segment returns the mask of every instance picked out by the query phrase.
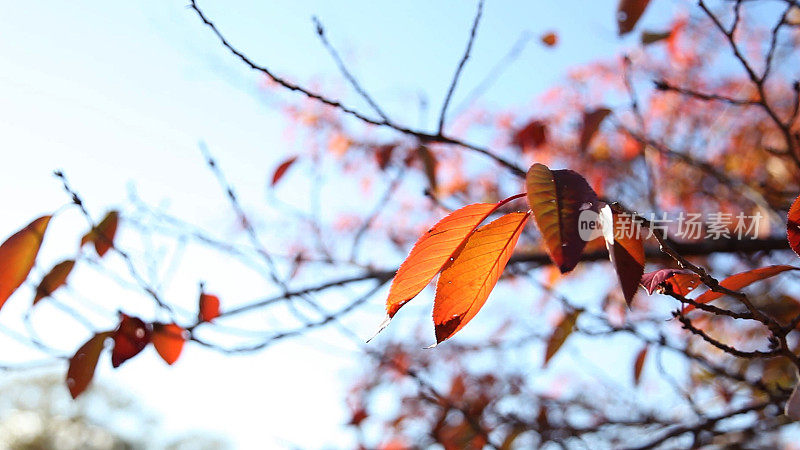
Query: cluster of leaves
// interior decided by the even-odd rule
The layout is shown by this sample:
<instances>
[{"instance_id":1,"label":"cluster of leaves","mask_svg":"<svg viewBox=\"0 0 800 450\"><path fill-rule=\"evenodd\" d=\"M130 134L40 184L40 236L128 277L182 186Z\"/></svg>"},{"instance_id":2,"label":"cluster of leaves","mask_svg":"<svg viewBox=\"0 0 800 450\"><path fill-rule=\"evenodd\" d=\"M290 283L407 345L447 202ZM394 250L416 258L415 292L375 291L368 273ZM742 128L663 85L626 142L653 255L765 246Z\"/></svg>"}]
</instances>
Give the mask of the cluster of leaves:
<instances>
[{"instance_id":1,"label":"cluster of leaves","mask_svg":"<svg viewBox=\"0 0 800 450\"><path fill-rule=\"evenodd\" d=\"M115 369L139 353L150 343L167 364L172 365L180 356L187 334L186 329L175 323L164 323L158 322L146 323L139 318L120 312L118 325L112 330L97 332L79 348L71 359L66 377L66 384L73 398L78 397L88 386L92 379L98 360L107 340L112 339L111 362ZM53 216L47 215L35 220L8 238L0 247L0 307L24 283L34 266L46 232ZM119 212L110 210L102 220L80 239L80 248L91 242L97 254L101 258L113 247L119 220ZM42 278L36 288L32 306L50 296L58 289L66 284L69 275L75 265L75 259L70 259L58 263ZM220 302L217 296L201 292L198 310L198 323L209 322L220 315Z\"/></svg>"}]
</instances>

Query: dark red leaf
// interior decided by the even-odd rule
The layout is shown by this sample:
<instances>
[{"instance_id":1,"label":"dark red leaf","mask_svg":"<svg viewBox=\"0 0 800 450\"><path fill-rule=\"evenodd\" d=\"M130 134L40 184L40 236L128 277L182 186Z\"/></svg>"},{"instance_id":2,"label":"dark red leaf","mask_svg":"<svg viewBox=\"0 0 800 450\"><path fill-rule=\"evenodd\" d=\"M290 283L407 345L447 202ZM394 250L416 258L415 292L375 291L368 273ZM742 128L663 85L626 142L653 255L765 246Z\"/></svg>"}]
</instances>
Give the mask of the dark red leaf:
<instances>
[{"instance_id":1,"label":"dark red leaf","mask_svg":"<svg viewBox=\"0 0 800 450\"><path fill-rule=\"evenodd\" d=\"M602 122L611 112L611 110L606 108L597 108L599 109L589 110L584 112L579 144L579 149L584 153L588 148L592 139L598 130Z\"/></svg>"},{"instance_id":2,"label":"dark red leaf","mask_svg":"<svg viewBox=\"0 0 800 450\"><path fill-rule=\"evenodd\" d=\"M292 164L294 164L298 158L297 156L292 156L281 163L276 169L273 174L271 186L275 186L285 174Z\"/></svg>"},{"instance_id":3,"label":"dark red leaf","mask_svg":"<svg viewBox=\"0 0 800 450\"><path fill-rule=\"evenodd\" d=\"M790 207L787 218L787 232L788 240L792 249L800 256L800 197L798 197Z\"/></svg>"},{"instance_id":4,"label":"dark red leaf","mask_svg":"<svg viewBox=\"0 0 800 450\"><path fill-rule=\"evenodd\" d=\"M124 314L120 314L121 319L117 329L113 333L114 346L112 352L112 366L116 368L126 361L139 353L150 342L151 332L147 326L141 319Z\"/></svg>"},{"instance_id":5,"label":"dark red leaf","mask_svg":"<svg viewBox=\"0 0 800 450\"><path fill-rule=\"evenodd\" d=\"M80 347L70 361L66 379L66 384L73 399L78 397L89 385L93 377L100 354L104 347L105 340L114 333L110 331L96 334Z\"/></svg>"},{"instance_id":6,"label":"dark red leaf","mask_svg":"<svg viewBox=\"0 0 800 450\"><path fill-rule=\"evenodd\" d=\"M587 241L582 238L579 229L579 218L587 210L596 217L599 209L599 201L596 194L582 176L571 170L552 170L539 163L532 165L526 176L527 196L529 205L533 213L536 224L543 238L546 250L554 264L564 273L573 269L578 262Z\"/></svg>"},{"instance_id":7,"label":"dark red leaf","mask_svg":"<svg viewBox=\"0 0 800 450\"><path fill-rule=\"evenodd\" d=\"M386 170L386 169L391 161L391 157L393 153L396 146L395 144L387 144L375 148L375 156L376 162L381 170Z\"/></svg>"},{"instance_id":8,"label":"dark red leaf","mask_svg":"<svg viewBox=\"0 0 800 450\"><path fill-rule=\"evenodd\" d=\"M520 148L524 152L529 153L547 143L547 125L542 121L538 120L534 120L521 129L517 131L513 138L512 143Z\"/></svg>"},{"instance_id":9,"label":"dark red leaf","mask_svg":"<svg viewBox=\"0 0 800 450\"><path fill-rule=\"evenodd\" d=\"M629 220L623 220L627 218L621 214L613 213L609 206L604 206L600 213L600 220L609 255L618 277L626 303L630 305L644 274L645 257L643 241L641 230L632 220L632 216L628 216Z\"/></svg>"},{"instance_id":10,"label":"dark red leaf","mask_svg":"<svg viewBox=\"0 0 800 450\"><path fill-rule=\"evenodd\" d=\"M617 11L617 16L618 32L620 36L624 35L633 30L636 24L644 12L650 0L620 0Z\"/></svg>"},{"instance_id":11,"label":"dark red leaf","mask_svg":"<svg viewBox=\"0 0 800 450\"><path fill-rule=\"evenodd\" d=\"M688 270L682 269L662 269L642 275L641 284L650 295L656 292L671 292L682 296L686 295L699 285L700 279L698 275Z\"/></svg>"}]
</instances>

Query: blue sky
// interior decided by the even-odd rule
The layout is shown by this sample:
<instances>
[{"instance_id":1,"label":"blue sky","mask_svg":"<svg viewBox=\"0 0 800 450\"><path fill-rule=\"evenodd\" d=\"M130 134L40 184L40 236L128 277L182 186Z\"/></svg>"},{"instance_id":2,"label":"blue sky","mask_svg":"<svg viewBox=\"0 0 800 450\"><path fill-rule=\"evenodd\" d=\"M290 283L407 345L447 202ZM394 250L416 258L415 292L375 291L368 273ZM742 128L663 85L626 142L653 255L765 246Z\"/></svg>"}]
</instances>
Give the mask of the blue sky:
<instances>
[{"instance_id":1,"label":"blue sky","mask_svg":"<svg viewBox=\"0 0 800 450\"><path fill-rule=\"evenodd\" d=\"M0 236L7 236L38 215L57 209L68 201L51 171L61 168L98 218L109 207L124 206L131 184L152 205L168 205L170 213L209 228L221 226L217 212L228 207L201 158L197 142L205 141L240 191L244 202L256 208L265 201L264 187L272 168L293 150L282 137L285 121L262 97L258 77L226 52L183 1L147 0L132 2L82 1L0 2L0 173L3 212L0 216ZM367 112L367 106L348 89L315 34L310 16L317 16L353 72L389 114L405 124L431 127L464 46L476 5L471 1L287 1L200 1L200 5L229 39L256 61L295 81L317 80L330 93ZM196 429L223 433L242 448L295 444L304 448L347 445L350 437L341 425L348 419L343 407L344 389L359 365L352 346L331 332L321 332L309 339L287 342L251 356L226 357L190 345L176 366L167 368L150 349L114 373L102 363L96 379L130 389L146 405L162 415L167 432ZM622 46L635 44L637 32L622 41L615 36L614 1L522 1L488 0L473 53L454 99L455 106L527 30L535 39L481 100L491 107L524 109L537 93L554 83L573 65L614 54ZM206 276L215 289L231 298L251 298L264 283L237 268L216 263L207 255L188 264L169 293L195 301L196 285L180 282ZM60 214L43 250L42 260L51 262L74 251L74 238L85 225L76 211ZM0 325L21 331L15 320L27 307L29 288L13 296L0 315ZM81 342L80 330L64 329L47 310L36 323L66 342ZM1 361L36 359L32 350L0 336ZM73 289L100 303L108 292L87 273L73 283ZM376 298L362 317L367 323L356 330L366 336L381 317L381 298ZM649 10L640 28L657 23L665 10L679 3L662 0ZM536 37L551 29L559 33L559 46L550 50L539 44ZM415 105L420 94L428 99L432 112L421 120ZM131 295L132 309L146 312L148 306Z\"/></svg>"}]
</instances>

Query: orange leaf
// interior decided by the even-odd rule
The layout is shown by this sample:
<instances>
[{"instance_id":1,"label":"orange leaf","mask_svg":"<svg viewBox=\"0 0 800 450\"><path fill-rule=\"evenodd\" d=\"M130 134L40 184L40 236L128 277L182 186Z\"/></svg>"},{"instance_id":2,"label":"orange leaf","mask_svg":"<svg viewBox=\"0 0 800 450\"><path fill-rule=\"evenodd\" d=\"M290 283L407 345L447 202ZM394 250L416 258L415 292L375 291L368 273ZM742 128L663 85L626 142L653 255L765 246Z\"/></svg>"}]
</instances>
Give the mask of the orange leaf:
<instances>
[{"instance_id":1,"label":"orange leaf","mask_svg":"<svg viewBox=\"0 0 800 450\"><path fill-rule=\"evenodd\" d=\"M37 219L7 239L0 247L0 309L11 295L25 280L33 267L51 216L47 215Z\"/></svg>"},{"instance_id":2,"label":"orange leaf","mask_svg":"<svg viewBox=\"0 0 800 450\"><path fill-rule=\"evenodd\" d=\"M575 310L563 317L559 323L554 329L548 340L543 365L546 366L551 358L556 354L571 333L573 332L577 319L581 312L580 310Z\"/></svg>"},{"instance_id":3,"label":"orange leaf","mask_svg":"<svg viewBox=\"0 0 800 450\"><path fill-rule=\"evenodd\" d=\"M125 314L121 314L121 319L118 327L113 333L114 346L112 352L112 366L116 368L129 359L141 352L150 340L151 333L146 324L140 319L136 317L131 317Z\"/></svg>"},{"instance_id":4,"label":"orange leaf","mask_svg":"<svg viewBox=\"0 0 800 450\"><path fill-rule=\"evenodd\" d=\"M622 220L625 216L613 213L610 207L606 205L601 210L600 221L610 258L618 277L626 303L630 305L640 283L644 272L645 258L644 247L639 226L631 220L633 216L628 216L628 221Z\"/></svg>"},{"instance_id":5,"label":"orange leaf","mask_svg":"<svg viewBox=\"0 0 800 450\"><path fill-rule=\"evenodd\" d=\"M73 399L77 398L87 388L93 377L100 354L104 347L105 340L112 335L112 332L109 331L96 334L80 347L70 361L66 379L66 384Z\"/></svg>"},{"instance_id":6,"label":"orange leaf","mask_svg":"<svg viewBox=\"0 0 800 450\"><path fill-rule=\"evenodd\" d=\"M790 207L787 218L787 232L788 240L792 249L800 256L800 197L798 197Z\"/></svg>"},{"instance_id":7,"label":"orange leaf","mask_svg":"<svg viewBox=\"0 0 800 450\"><path fill-rule=\"evenodd\" d=\"M183 328L174 323L165 324L159 323L153 323L153 332L151 340L157 352L167 364L171 365L180 357L185 340Z\"/></svg>"},{"instance_id":8,"label":"orange leaf","mask_svg":"<svg viewBox=\"0 0 800 450\"><path fill-rule=\"evenodd\" d=\"M386 303L386 307L389 318L393 317L402 306L417 295L433 278L451 258L467 238L478 226L487 217L497 208L496 204L480 203L465 206L453 212L441 220L418 239L408 256L399 268L393 280Z\"/></svg>"},{"instance_id":9,"label":"orange leaf","mask_svg":"<svg viewBox=\"0 0 800 450\"><path fill-rule=\"evenodd\" d=\"M65 260L53 267L48 274L44 276L37 288L33 302L34 306L41 299L49 296L57 289L66 283L67 278L74 266L75 262L74 260Z\"/></svg>"},{"instance_id":10,"label":"orange leaf","mask_svg":"<svg viewBox=\"0 0 800 450\"><path fill-rule=\"evenodd\" d=\"M638 21L644 12L650 0L620 0L617 11L618 32L620 36L632 31Z\"/></svg>"},{"instance_id":11,"label":"orange leaf","mask_svg":"<svg viewBox=\"0 0 800 450\"><path fill-rule=\"evenodd\" d=\"M217 296L204 293L201 293L199 301L199 313L198 317L201 322L209 322L211 321L220 315L220 301Z\"/></svg>"},{"instance_id":12,"label":"orange leaf","mask_svg":"<svg viewBox=\"0 0 800 450\"><path fill-rule=\"evenodd\" d=\"M295 163L298 157L296 155L285 160L275 169L272 180L271 186L275 186L285 174L292 164L293 165Z\"/></svg>"},{"instance_id":13,"label":"orange leaf","mask_svg":"<svg viewBox=\"0 0 800 450\"><path fill-rule=\"evenodd\" d=\"M558 37L556 33L554 32L549 32L541 36L541 39L542 43L549 47L552 47L556 45L558 41Z\"/></svg>"},{"instance_id":14,"label":"orange leaf","mask_svg":"<svg viewBox=\"0 0 800 450\"><path fill-rule=\"evenodd\" d=\"M737 291L753 283L776 275L789 270L800 270L800 268L786 265L773 265L736 274L729 277L720 282L721 286L733 291ZM722 293L711 291L707 291L694 300L699 303L707 303L725 295ZM687 313L694 309L694 305L687 305L682 312Z\"/></svg>"},{"instance_id":15,"label":"orange leaf","mask_svg":"<svg viewBox=\"0 0 800 450\"><path fill-rule=\"evenodd\" d=\"M569 272L577 265L586 242L579 233L579 218L584 209L588 209L597 212L599 203L595 193L582 176L570 170L552 170L539 163L532 165L526 176L527 196L529 205L534 215L535 221L544 241L545 247L552 261L564 273Z\"/></svg>"},{"instance_id":16,"label":"orange leaf","mask_svg":"<svg viewBox=\"0 0 800 450\"><path fill-rule=\"evenodd\" d=\"M501 275L511 255L523 228L531 213L518 213L507 214L480 228L468 238L461 251L456 254L451 262L442 272L438 280L433 315L437 344L451 337L468 323L481 309Z\"/></svg>"},{"instance_id":17,"label":"orange leaf","mask_svg":"<svg viewBox=\"0 0 800 450\"><path fill-rule=\"evenodd\" d=\"M644 365L648 351L648 347L646 344L638 353L635 360L634 364L633 375L634 384L638 386L641 376Z\"/></svg>"},{"instance_id":18,"label":"orange leaf","mask_svg":"<svg viewBox=\"0 0 800 450\"><path fill-rule=\"evenodd\" d=\"M84 235L81 240L81 247L90 242L94 244L97 253L101 258L111 247L112 249L119 219L119 212L113 210L108 212L99 224L93 229Z\"/></svg>"},{"instance_id":19,"label":"orange leaf","mask_svg":"<svg viewBox=\"0 0 800 450\"><path fill-rule=\"evenodd\" d=\"M598 130L602 122L611 112L611 110L604 108L600 108L593 110L584 112L579 144L579 148L583 153L587 150L592 139Z\"/></svg>"}]
</instances>

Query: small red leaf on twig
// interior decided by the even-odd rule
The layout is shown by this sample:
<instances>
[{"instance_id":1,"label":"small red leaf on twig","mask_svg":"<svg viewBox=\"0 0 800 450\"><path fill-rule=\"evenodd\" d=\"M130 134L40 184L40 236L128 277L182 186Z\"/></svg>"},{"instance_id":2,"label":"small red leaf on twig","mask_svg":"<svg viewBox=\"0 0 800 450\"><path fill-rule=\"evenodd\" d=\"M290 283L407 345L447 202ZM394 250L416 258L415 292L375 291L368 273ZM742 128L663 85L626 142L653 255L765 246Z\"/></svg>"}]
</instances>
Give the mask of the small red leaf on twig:
<instances>
[{"instance_id":1,"label":"small red leaf on twig","mask_svg":"<svg viewBox=\"0 0 800 450\"><path fill-rule=\"evenodd\" d=\"M281 179L286 173L291 166L297 161L298 157L296 156L292 156L281 163L274 171L272 179L271 186L275 186Z\"/></svg>"},{"instance_id":2,"label":"small red leaf on twig","mask_svg":"<svg viewBox=\"0 0 800 450\"><path fill-rule=\"evenodd\" d=\"M70 361L66 379L66 384L73 399L77 398L89 385L93 377L100 354L104 347L105 340L112 335L112 332L109 331L96 334L80 347Z\"/></svg>"},{"instance_id":3,"label":"small red leaf on twig","mask_svg":"<svg viewBox=\"0 0 800 450\"><path fill-rule=\"evenodd\" d=\"M113 247L115 235L117 230L119 219L119 213L113 210L108 212L104 218L90 231L83 236L81 240L81 247L90 242L94 244L95 250L100 257L103 257L109 249Z\"/></svg>"},{"instance_id":4,"label":"small red leaf on twig","mask_svg":"<svg viewBox=\"0 0 800 450\"><path fill-rule=\"evenodd\" d=\"M165 324L159 323L153 323L153 331L151 340L157 352L167 364L171 365L180 357L185 340L185 330L181 327L174 323Z\"/></svg>"},{"instance_id":5,"label":"small red leaf on twig","mask_svg":"<svg viewBox=\"0 0 800 450\"><path fill-rule=\"evenodd\" d=\"M700 281L700 277L696 274L688 270L682 269L661 269L653 272L645 273L642 277L641 284L649 294L659 291L674 293L682 296L686 295L699 285Z\"/></svg>"},{"instance_id":6,"label":"small red leaf on twig","mask_svg":"<svg viewBox=\"0 0 800 450\"><path fill-rule=\"evenodd\" d=\"M216 318L220 315L220 299L215 295L201 293L199 300L199 312L198 317L201 322L209 322Z\"/></svg>"},{"instance_id":7,"label":"small red leaf on twig","mask_svg":"<svg viewBox=\"0 0 800 450\"><path fill-rule=\"evenodd\" d=\"M33 302L34 306L41 299L49 296L57 289L66 283L67 278L74 266L75 262L74 260L66 260L59 263L52 268L48 274L43 277L36 289L36 293Z\"/></svg>"},{"instance_id":8,"label":"small red leaf on twig","mask_svg":"<svg viewBox=\"0 0 800 450\"><path fill-rule=\"evenodd\" d=\"M150 341L151 332L147 326L141 319L124 314L120 314L121 318L120 322L117 328L113 333L114 346L112 352L112 366L116 368L126 361L139 353Z\"/></svg>"}]
</instances>

